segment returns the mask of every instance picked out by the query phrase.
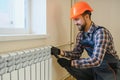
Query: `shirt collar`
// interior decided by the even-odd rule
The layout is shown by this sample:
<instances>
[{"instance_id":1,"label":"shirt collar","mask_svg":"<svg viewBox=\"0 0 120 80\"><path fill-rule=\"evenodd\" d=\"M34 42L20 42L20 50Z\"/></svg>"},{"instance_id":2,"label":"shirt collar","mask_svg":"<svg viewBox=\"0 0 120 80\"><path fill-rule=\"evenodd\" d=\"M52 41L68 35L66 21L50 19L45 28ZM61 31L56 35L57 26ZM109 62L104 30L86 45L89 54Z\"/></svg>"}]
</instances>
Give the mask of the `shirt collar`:
<instances>
[{"instance_id":1,"label":"shirt collar","mask_svg":"<svg viewBox=\"0 0 120 80\"><path fill-rule=\"evenodd\" d=\"M98 26L92 22L92 23L87 33L92 33Z\"/></svg>"}]
</instances>

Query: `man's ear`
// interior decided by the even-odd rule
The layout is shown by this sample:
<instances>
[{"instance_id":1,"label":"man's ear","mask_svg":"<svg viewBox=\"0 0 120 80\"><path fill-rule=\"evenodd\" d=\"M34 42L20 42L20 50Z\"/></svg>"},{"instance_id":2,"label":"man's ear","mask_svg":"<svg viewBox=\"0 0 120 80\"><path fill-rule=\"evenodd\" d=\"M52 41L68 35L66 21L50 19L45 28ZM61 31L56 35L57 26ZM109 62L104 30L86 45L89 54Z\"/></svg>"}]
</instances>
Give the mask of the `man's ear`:
<instances>
[{"instance_id":1,"label":"man's ear","mask_svg":"<svg viewBox=\"0 0 120 80\"><path fill-rule=\"evenodd\" d=\"M87 13L85 16L85 19L89 19L89 15Z\"/></svg>"},{"instance_id":2,"label":"man's ear","mask_svg":"<svg viewBox=\"0 0 120 80\"><path fill-rule=\"evenodd\" d=\"M89 15L87 13L84 17L85 20L89 20Z\"/></svg>"}]
</instances>

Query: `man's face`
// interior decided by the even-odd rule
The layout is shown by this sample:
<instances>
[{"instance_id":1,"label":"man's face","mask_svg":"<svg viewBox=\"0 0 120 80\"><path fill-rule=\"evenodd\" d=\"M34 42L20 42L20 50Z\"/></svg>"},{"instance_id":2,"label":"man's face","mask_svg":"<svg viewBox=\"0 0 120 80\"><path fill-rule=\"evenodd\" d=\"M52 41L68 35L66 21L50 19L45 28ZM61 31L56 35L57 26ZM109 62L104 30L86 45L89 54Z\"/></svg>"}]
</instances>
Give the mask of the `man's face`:
<instances>
[{"instance_id":1,"label":"man's face","mask_svg":"<svg viewBox=\"0 0 120 80\"><path fill-rule=\"evenodd\" d=\"M82 16L79 17L75 19L74 20L75 25L78 27L79 31L84 31L86 26L86 22L84 17Z\"/></svg>"}]
</instances>

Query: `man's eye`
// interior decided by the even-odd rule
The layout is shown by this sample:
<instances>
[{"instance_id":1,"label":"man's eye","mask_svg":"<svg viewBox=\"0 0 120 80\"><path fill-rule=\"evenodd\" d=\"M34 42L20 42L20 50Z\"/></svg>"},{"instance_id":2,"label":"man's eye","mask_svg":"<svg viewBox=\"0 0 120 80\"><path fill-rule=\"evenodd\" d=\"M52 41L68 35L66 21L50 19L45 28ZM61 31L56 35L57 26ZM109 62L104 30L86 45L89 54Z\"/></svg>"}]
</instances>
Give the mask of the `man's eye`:
<instances>
[{"instance_id":1,"label":"man's eye","mask_svg":"<svg viewBox=\"0 0 120 80\"><path fill-rule=\"evenodd\" d=\"M80 19L78 18L76 19L74 19L74 21L78 21Z\"/></svg>"}]
</instances>

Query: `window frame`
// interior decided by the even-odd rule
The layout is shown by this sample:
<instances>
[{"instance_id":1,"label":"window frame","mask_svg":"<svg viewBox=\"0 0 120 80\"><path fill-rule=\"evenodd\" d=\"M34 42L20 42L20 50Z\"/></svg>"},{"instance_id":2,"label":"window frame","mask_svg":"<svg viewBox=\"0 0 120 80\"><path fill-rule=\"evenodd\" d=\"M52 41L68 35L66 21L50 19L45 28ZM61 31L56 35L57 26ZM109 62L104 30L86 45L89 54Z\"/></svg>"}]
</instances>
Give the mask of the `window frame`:
<instances>
[{"instance_id":1,"label":"window frame","mask_svg":"<svg viewBox=\"0 0 120 80\"><path fill-rule=\"evenodd\" d=\"M46 7L47 3L46 0L44 0L44 5L43 5L42 0L25 0L28 1L27 7L29 7L27 13L26 18L27 16L27 20L25 21L27 21L25 25L26 25L26 27L23 31L23 29L19 29L17 31L17 29L10 32L12 33L5 34L1 34L0 32L0 41L4 41L17 40L22 40L31 39L35 39L46 38L47 34L46 30L47 32L46 23ZM44 22L40 22L42 23L42 27L46 27L43 29L45 32L41 33L38 32L40 31L34 31L36 30L34 29L39 27L35 27L35 23L36 25L35 21L33 21L32 19L34 18L34 20L36 19L34 17L36 17L35 14L37 10L35 12L36 4L37 2L41 3L38 5L42 4L44 8L45 9L44 12L45 13L43 16L43 12L41 16L38 17L45 16L41 18L45 18L44 19ZM11 29L2 29L3 33L8 31L9 30ZM42 10L42 9L43 8L39 9ZM41 26L41 24L38 25ZM17 34L12 34L15 33ZM41 20L43 19L39 19ZM39 29L41 29L40 27Z\"/></svg>"}]
</instances>

